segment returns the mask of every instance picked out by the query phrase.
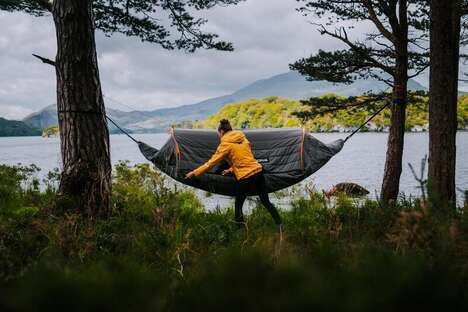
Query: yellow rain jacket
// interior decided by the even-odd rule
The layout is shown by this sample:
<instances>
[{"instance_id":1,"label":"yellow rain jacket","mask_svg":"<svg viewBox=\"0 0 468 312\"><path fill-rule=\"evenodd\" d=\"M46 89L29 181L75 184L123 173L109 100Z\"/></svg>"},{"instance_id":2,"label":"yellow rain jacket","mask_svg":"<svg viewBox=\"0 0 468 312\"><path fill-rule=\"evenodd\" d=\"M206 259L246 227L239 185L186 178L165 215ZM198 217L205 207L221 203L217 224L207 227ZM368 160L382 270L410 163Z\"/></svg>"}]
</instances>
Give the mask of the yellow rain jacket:
<instances>
[{"instance_id":1,"label":"yellow rain jacket","mask_svg":"<svg viewBox=\"0 0 468 312\"><path fill-rule=\"evenodd\" d=\"M233 172L237 180L244 179L262 171L262 167L255 159L251 150L251 146L249 141L241 131L229 131L221 137L221 141L215 153L207 162L196 169L192 172L197 176L201 175L209 170L219 163L220 161L224 159L229 163L231 167L229 170Z\"/></svg>"}]
</instances>

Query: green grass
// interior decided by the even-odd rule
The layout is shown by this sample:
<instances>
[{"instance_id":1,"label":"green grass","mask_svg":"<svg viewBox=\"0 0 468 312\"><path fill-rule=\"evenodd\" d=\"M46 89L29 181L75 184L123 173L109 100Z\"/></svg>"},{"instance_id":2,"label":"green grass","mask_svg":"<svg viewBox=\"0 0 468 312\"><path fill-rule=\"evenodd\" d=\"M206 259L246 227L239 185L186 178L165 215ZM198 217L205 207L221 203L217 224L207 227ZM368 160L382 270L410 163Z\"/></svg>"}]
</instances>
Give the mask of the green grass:
<instances>
[{"instance_id":1,"label":"green grass","mask_svg":"<svg viewBox=\"0 0 468 312\"><path fill-rule=\"evenodd\" d=\"M467 296L468 224L462 208L448 217L435 212L437 208L418 201L402 201L392 207L383 207L376 201L355 201L342 196L332 205L320 194L311 192L308 196L291 200L291 210L281 212L285 222L285 233L281 243L273 222L265 209L258 205L247 218L248 230L238 230L233 221L233 209L207 211L190 189L171 188L164 177L144 164L133 168L121 162L114 170L113 215L106 219L93 219L68 212L59 212L52 208L57 176L54 172L44 182L47 188L41 192L34 176L37 168L0 166L0 311L64 310L75 311L172 311L227 310L284 311L289 310L380 311L411 310L459 310L468 308Z\"/></svg>"}]
</instances>

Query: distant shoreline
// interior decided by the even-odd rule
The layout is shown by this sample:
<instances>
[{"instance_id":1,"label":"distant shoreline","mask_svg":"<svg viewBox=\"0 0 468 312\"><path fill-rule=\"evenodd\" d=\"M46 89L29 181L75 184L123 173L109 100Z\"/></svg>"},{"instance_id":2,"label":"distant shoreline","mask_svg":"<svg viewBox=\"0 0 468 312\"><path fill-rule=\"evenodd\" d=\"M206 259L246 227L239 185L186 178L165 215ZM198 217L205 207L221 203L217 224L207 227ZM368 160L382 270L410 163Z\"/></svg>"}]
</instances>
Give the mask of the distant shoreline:
<instances>
[{"instance_id":1,"label":"distant shoreline","mask_svg":"<svg viewBox=\"0 0 468 312\"><path fill-rule=\"evenodd\" d=\"M334 133L337 134L341 133L344 134L350 133L354 130L349 130L345 131L309 131L309 133L316 134ZM30 136L26 135L19 135L17 136L0 136L0 138L4 138L27 137L42 137L45 139L50 139L59 138L59 136L55 136L45 137L41 135ZM129 132L132 134L158 134L167 133L167 129L166 131L143 132ZM360 133L388 133L388 131L374 131L368 130L370 131L360 131ZM405 133L421 133L421 134L425 133L429 134L429 131L405 131ZM468 129L460 129L456 131L458 132L468 132ZM114 132L116 133L112 133L109 135L125 135L122 133ZM256 130L252 128L253 129L238 129L241 130ZM178 128L181 129L185 129L183 128ZM275 128L270 128L273 129L277 129ZM214 130L216 129L211 129Z\"/></svg>"}]
</instances>

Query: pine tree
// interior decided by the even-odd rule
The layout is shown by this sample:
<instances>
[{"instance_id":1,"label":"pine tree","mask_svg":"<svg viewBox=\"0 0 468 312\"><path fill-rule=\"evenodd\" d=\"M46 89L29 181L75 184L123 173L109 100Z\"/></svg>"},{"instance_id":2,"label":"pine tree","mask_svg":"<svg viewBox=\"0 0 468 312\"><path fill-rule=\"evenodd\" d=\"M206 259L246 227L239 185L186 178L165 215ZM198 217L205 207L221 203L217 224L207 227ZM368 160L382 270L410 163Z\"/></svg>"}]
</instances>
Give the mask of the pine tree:
<instances>
[{"instance_id":1,"label":"pine tree","mask_svg":"<svg viewBox=\"0 0 468 312\"><path fill-rule=\"evenodd\" d=\"M66 202L67 206L92 215L107 215L110 211L111 181L111 168L109 144L109 134L105 114L105 110L99 75L95 39L95 27L108 35L119 33L157 44L166 49L181 49L192 52L199 48L203 48L229 51L233 49L230 43L218 40L216 34L203 32L201 28L207 20L192 16L194 11L209 9L219 5L229 5L237 3L242 0L148 0L144 1L116 0L0 0L0 9L8 11L22 11L37 16L48 14L52 15L56 30L57 42L57 54L54 61L41 58L47 63L55 65L57 81L57 101L63 168L60 182L58 202Z\"/></svg>"},{"instance_id":2,"label":"pine tree","mask_svg":"<svg viewBox=\"0 0 468 312\"><path fill-rule=\"evenodd\" d=\"M399 184L402 167L402 158L404 143L405 120L407 100L407 83L409 79L418 75L429 66L427 46L424 46L428 36L428 6L426 0L298 0L305 3L298 10L306 16L314 16L319 22L310 22L318 27L319 33L337 40L344 45L344 49L333 51L325 51L321 50L307 58L303 58L290 65L291 69L298 71L310 80L325 80L337 83L351 83L356 79L376 78L386 83L392 91L391 122L388 139L387 150L381 197L385 203L396 200L399 192ZM360 39L354 39L349 34L357 23L367 23L373 26L373 30L366 34L358 34ZM360 102L350 101L350 105L340 105L342 109L357 106ZM349 25L331 29L336 24ZM382 100L381 95L377 95L377 100Z\"/></svg>"},{"instance_id":3,"label":"pine tree","mask_svg":"<svg viewBox=\"0 0 468 312\"><path fill-rule=\"evenodd\" d=\"M468 6L465 1L457 0L450 1L440 0L430 0L430 18L431 22L430 41L430 57L431 63L430 82L429 117L430 124L429 133L429 159L428 182L430 199L439 206L447 207L455 204L456 197L455 178L456 148L457 114L458 80L460 49L461 15L468 13ZM462 43L466 43L466 34L462 39Z\"/></svg>"}]
</instances>

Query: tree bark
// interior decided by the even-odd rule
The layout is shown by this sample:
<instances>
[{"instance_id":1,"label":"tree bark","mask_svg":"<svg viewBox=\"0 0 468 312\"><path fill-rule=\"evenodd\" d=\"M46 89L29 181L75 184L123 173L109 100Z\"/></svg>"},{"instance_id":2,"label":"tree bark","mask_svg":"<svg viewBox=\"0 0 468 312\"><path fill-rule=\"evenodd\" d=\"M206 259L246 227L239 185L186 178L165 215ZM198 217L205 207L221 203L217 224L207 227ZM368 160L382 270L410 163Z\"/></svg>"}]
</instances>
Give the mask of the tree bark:
<instances>
[{"instance_id":1,"label":"tree bark","mask_svg":"<svg viewBox=\"0 0 468 312\"><path fill-rule=\"evenodd\" d=\"M404 145L405 124L406 116L406 94L403 98L399 98L391 107L391 121L388 138L386 158L383 182L382 183L381 199L385 204L398 199L400 178L402 170L402 160ZM407 87L407 80L403 77L399 77L395 79L395 83L400 85L405 91Z\"/></svg>"},{"instance_id":2,"label":"tree bark","mask_svg":"<svg viewBox=\"0 0 468 312\"><path fill-rule=\"evenodd\" d=\"M402 170L402 158L403 154L406 114L407 91L408 71L408 40L407 11L407 4L405 0L401 0L399 7L399 25L394 29L394 33L396 40L395 45L396 55L394 79L393 98L393 104L391 107L391 120L388 138L385 167L381 193L381 200L386 204L392 201L396 201L398 197L399 191L400 178Z\"/></svg>"},{"instance_id":3,"label":"tree bark","mask_svg":"<svg viewBox=\"0 0 468 312\"><path fill-rule=\"evenodd\" d=\"M95 44L94 27L92 7L92 0L55 0L53 6L53 16L55 24L58 49L56 59L57 97L58 115L63 166L59 190L59 198L65 199L67 204L84 213L95 215L108 213L110 205L111 185L111 168L109 146L109 135L105 115L105 110L100 82Z\"/></svg>"},{"instance_id":4,"label":"tree bark","mask_svg":"<svg viewBox=\"0 0 468 312\"><path fill-rule=\"evenodd\" d=\"M430 56L430 88L429 111L429 162L428 179L429 195L432 201L445 206L455 203L456 198L455 179L456 145L457 115L458 81L461 0L431 0Z\"/></svg>"}]
</instances>

